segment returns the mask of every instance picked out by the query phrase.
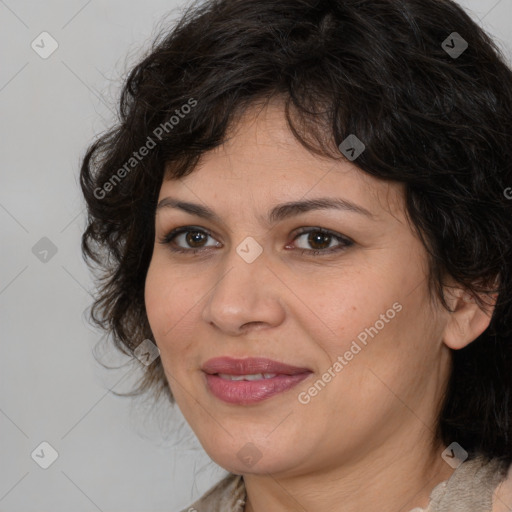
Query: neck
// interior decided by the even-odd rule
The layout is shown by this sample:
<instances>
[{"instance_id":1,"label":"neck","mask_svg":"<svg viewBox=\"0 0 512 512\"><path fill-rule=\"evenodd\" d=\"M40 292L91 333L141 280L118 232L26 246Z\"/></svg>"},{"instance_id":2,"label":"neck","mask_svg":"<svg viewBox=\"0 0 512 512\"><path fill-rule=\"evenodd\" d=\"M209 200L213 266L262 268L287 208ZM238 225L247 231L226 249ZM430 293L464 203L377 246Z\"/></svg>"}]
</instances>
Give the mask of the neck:
<instances>
[{"instance_id":1,"label":"neck","mask_svg":"<svg viewBox=\"0 0 512 512\"><path fill-rule=\"evenodd\" d=\"M352 463L339 466L328 471L310 472L291 477L281 474L253 475L243 475L248 499L243 512L282 512L314 510L318 512L359 512L363 510L378 510L382 512L408 512L417 507L424 508L428 506L430 493L436 485L450 478L454 471L440 456L444 447L440 444L434 449L427 450L424 443L416 446L408 443L397 447L395 452L387 447L387 453L373 453ZM406 445L414 446L408 453L403 452Z\"/></svg>"}]
</instances>

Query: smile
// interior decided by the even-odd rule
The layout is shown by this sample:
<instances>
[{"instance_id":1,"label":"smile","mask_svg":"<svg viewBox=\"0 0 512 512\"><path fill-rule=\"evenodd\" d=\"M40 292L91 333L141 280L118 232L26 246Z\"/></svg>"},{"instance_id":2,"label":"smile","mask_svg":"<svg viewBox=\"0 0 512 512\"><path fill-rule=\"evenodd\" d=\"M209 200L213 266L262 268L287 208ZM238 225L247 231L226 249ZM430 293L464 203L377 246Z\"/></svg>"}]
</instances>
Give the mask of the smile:
<instances>
[{"instance_id":1,"label":"smile","mask_svg":"<svg viewBox=\"0 0 512 512\"><path fill-rule=\"evenodd\" d=\"M252 381L271 378L276 377L277 374L273 373L265 373L242 375L219 374L216 374L221 378L226 380L239 381L241 380Z\"/></svg>"}]
</instances>

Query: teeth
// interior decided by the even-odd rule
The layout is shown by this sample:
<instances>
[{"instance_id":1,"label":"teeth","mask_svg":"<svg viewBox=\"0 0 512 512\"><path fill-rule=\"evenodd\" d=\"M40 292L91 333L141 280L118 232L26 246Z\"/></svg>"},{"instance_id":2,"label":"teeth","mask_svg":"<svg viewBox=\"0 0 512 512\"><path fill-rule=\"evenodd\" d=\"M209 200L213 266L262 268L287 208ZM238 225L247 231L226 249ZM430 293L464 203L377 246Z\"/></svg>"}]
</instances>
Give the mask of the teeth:
<instances>
[{"instance_id":1,"label":"teeth","mask_svg":"<svg viewBox=\"0 0 512 512\"><path fill-rule=\"evenodd\" d=\"M265 373L242 375L232 375L219 373L218 376L222 378L227 380L238 381L245 380L250 381L266 379L273 378L278 374L269 373Z\"/></svg>"}]
</instances>

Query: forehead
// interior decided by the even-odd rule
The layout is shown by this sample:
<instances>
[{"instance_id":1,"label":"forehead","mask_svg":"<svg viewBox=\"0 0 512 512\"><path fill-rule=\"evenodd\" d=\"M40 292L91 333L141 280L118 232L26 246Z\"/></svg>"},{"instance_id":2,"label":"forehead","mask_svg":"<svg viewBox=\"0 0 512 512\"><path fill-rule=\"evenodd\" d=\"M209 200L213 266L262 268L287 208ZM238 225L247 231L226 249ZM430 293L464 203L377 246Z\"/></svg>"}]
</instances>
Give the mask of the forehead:
<instances>
[{"instance_id":1,"label":"forehead","mask_svg":"<svg viewBox=\"0 0 512 512\"><path fill-rule=\"evenodd\" d=\"M223 144L203 154L192 172L186 176L177 180L172 178L172 168L167 166L165 179L160 192L159 200L170 194L174 196L181 192L189 198L239 203L248 200L267 201L274 204L301 199L310 199L330 197L341 197L349 201L355 202L378 218L384 213L395 216L403 213L404 184L380 180L362 171L356 164L345 159L341 153L338 159L311 153L294 137L286 121L283 101L273 100L264 105L254 103L229 127Z\"/></svg>"}]
</instances>

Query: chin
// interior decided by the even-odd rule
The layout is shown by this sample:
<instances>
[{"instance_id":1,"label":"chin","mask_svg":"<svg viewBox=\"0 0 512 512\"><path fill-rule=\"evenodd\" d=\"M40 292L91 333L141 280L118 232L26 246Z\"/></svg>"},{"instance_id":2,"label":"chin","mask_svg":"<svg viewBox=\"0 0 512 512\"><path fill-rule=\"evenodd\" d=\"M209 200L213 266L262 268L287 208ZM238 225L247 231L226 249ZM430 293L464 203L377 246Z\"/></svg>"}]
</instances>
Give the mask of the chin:
<instances>
[{"instance_id":1,"label":"chin","mask_svg":"<svg viewBox=\"0 0 512 512\"><path fill-rule=\"evenodd\" d=\"M259 448L253 443L247 442L229 452L225 452L221 454L216 451L206 450L211 459L217 464L228 471L237 474L263 474L285 472L297 466L299 460L291 460L284 454L279 453L276 448L270 446L267 448Z\"/></svg>"},{"instance_id":2,"label":"chin","mask_svg":"<svg viewBox=\"0 0 512 512\"><path fill-rule=\"evenodd\" d=\"M265 463L261 460L253 464L248 464L241 462L237 459L230 458L229 460L213 460L220 466L231 473L249 475L265 475L285 472L291 467L287 464L278 464L274 461L267 460Z\"/></svg>"}]
</instances>

